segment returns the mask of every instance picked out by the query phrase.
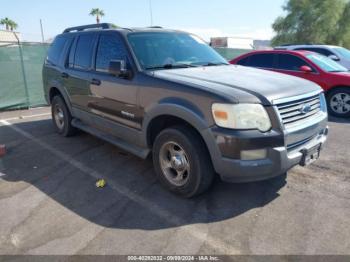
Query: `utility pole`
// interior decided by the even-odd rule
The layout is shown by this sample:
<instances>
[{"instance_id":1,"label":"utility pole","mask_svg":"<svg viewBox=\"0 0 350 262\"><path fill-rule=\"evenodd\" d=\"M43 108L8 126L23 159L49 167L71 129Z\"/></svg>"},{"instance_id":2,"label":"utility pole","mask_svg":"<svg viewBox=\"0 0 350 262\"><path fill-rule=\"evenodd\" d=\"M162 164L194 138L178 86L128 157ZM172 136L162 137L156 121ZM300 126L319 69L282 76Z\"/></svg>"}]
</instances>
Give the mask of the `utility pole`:
<instances>
[{"instance_id":1,"label":"utility pole","mask_svg":"<svg viewBox=\"0 0 350 262\"><path fill-rule=\"evenodd\" d=\"M42 21L40 18L40 25L41 31L42 43L46 42L45 41L43 29Z\"/></svg>"},{"instance_id":2,"label":"utility pole","mask_svg":"<svg viewBox=\"0 0 350 262\"><path fill-rule=\"evenodd\" d=\"M150 14L151 26L153 26L153 17L152 4L152 0L149 0L149 6Z\"/></svg>"}]
</instances>

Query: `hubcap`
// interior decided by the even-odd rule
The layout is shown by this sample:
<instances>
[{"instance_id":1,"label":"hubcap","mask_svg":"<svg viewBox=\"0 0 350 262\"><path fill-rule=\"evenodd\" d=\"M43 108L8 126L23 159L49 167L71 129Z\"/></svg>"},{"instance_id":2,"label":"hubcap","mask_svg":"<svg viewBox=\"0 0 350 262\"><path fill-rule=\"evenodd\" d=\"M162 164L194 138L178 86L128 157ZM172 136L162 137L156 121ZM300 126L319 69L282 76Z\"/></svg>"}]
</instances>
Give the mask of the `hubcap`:
<instances>
[{"instance_id":1,"label":"hubcap","mask_svg":"<svg viewBox=\"0 0 350 262\"><path fill-rule=\"evenodd\" d=\"M54 108L54 119L57 126L60 130L62 130L64 126L64 115L63 111L59 105L57 103Z\"/></svg>"},{"instance_id":2,"label":"hubcap","mask_svg":"<svg viewBox=\"0 0 350 262\"><path fill-rule=\"evenodd\" d=\"M176 186L183 186L188 181L190 172L190 166L186 152L183 149L180 145L174 142L167 142L161 147L159 157L161 168L163 173L167 179L170 183Z\"/></svg>"},{"instance_id":3,"label":"hubcap","mask_svg":"<svg viewBox=\"0 0 350 262\"><path fill-rule=\"evenodd\" d=\"M350 95L346 93L338 93L331 97L330 102L330 106L333 111L339 114L345 114L349 112L350 112Z\"/></svg>"}]
</instances>

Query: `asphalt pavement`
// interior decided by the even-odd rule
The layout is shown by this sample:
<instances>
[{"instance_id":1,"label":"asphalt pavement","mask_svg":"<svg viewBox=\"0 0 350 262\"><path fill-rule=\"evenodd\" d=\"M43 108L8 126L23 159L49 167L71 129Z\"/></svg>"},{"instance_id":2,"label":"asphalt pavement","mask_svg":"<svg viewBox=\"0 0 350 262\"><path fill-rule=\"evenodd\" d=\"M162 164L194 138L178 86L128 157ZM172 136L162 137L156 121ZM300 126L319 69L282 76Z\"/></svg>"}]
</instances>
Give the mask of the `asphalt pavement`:
<instances>
[{"instance_id":1,"label":"asphalt pavement","mask_svg":"<svg viewBox=\"0 0 350 262\"><path fill-rule=\"evenodd\" d=\"M194 199L182 199L163 189L156 180L151 161L142 160L90 135L81 132L76 137L62 138L54 132L48 107L28 110L0 113L0 144L5 144L7 148L6 155L0 159L0 254L43 254L47 255L98 254L154 254L284 254L350 254L350 120L333 119L329 121L330 131L329 138L320 159L309 167L295 167L287 175L261 182L242 184L226 184L217 179L210 191ZM101 177L108 182L104 188L97 188L95 184Z\"/></svg>"}]
</instances>

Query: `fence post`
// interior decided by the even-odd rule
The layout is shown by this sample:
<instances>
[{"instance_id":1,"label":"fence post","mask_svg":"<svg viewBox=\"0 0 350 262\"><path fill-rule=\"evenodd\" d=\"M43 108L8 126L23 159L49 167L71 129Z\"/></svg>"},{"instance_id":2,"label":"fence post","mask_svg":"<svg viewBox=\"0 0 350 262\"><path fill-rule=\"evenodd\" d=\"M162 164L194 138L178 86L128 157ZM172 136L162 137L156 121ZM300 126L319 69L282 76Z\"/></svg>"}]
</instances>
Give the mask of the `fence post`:
<instances>
[{"instance_id":1,"label":"fence post","mask_svg":"<svg viewBox=\"0 0 350 262\"><path fill-rule=\"evenodd\" d=\"M29 109L30 106L29 95L28 87L27 82L25 70L23 56L22 48L20 42L20 41L16 33L14 31L13 33L14 35L17 40L18 45L19 49L21 65L22 70L22 74L24 82L25 91L26 99L27 108Z\"/></svg>"}]
</instances>

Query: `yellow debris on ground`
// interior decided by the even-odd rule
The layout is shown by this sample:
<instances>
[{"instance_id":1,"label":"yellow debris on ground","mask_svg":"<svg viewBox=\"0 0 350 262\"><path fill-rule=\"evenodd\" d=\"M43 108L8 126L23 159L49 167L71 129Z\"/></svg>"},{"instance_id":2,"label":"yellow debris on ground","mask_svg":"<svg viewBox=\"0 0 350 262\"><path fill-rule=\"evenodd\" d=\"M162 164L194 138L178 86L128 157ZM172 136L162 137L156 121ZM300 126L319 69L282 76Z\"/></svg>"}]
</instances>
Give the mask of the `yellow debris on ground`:
<instances>
[{"instance_id":1,"label":"yellow debris on ground","mask_svg":"<svg viewBox=\"0 0 350 262\"><path fill-rule=\"evenodd\" d=\"M96 182L96 187L101 188L105 186L106 185L106 181L103 179L101 179Z\"/></svg>"}]
</instances>

